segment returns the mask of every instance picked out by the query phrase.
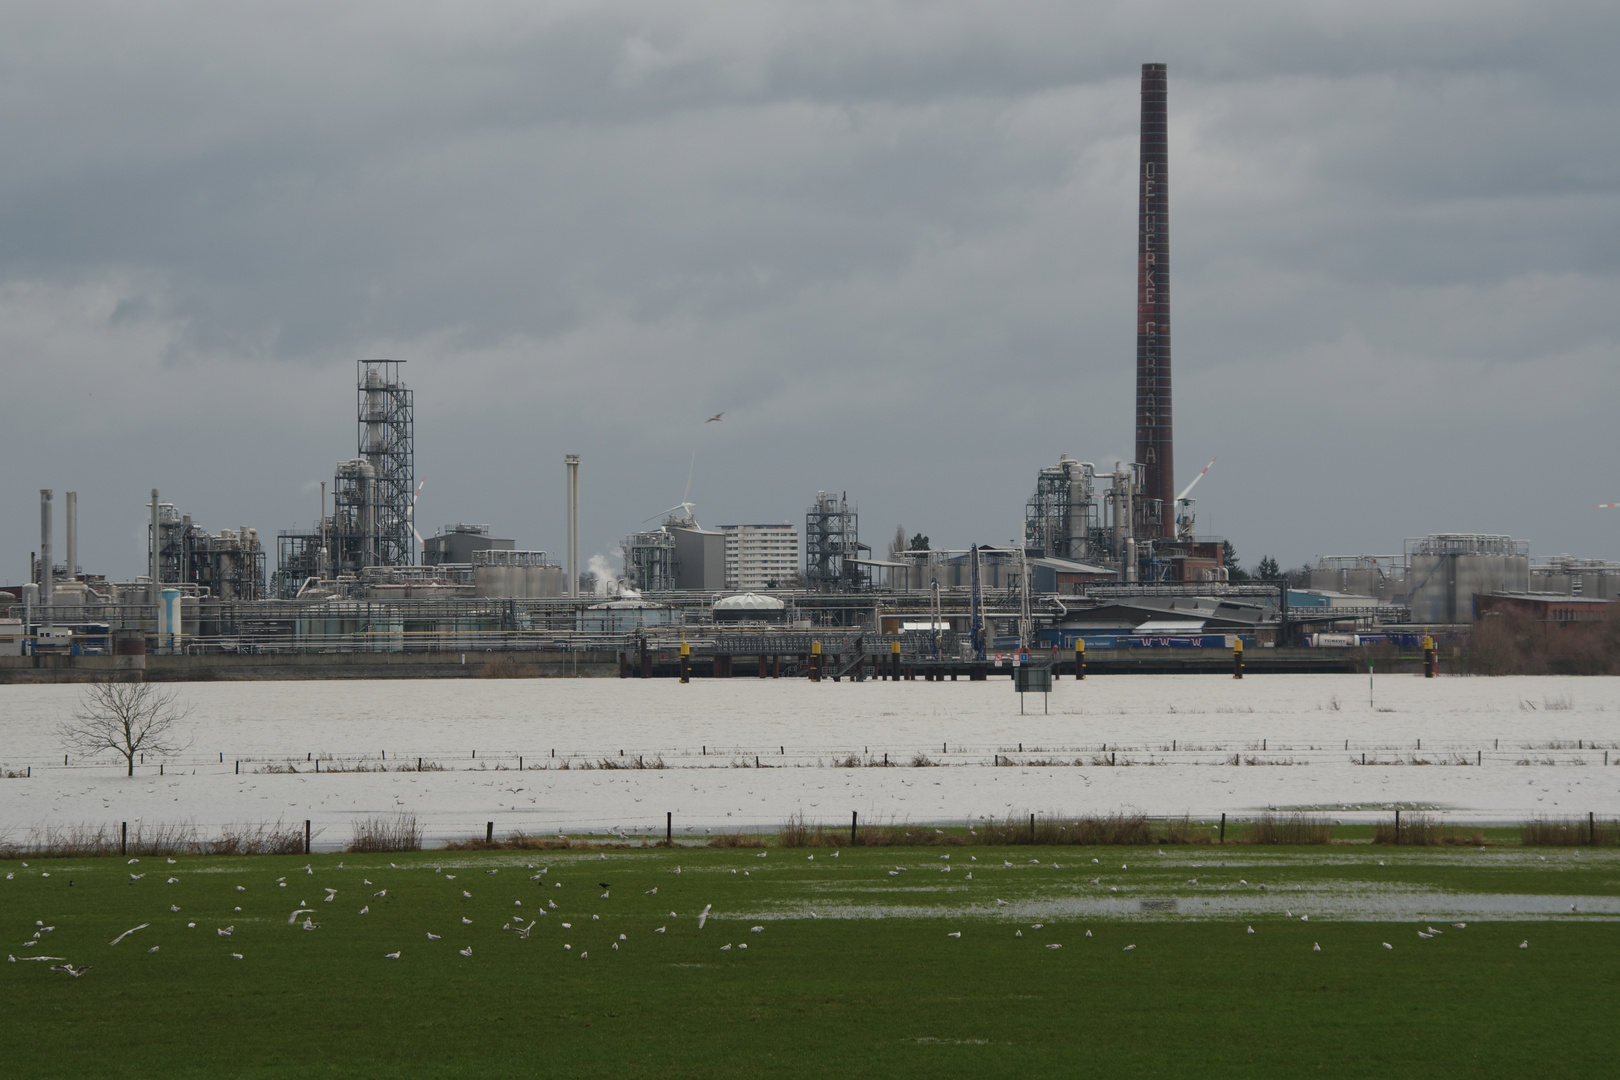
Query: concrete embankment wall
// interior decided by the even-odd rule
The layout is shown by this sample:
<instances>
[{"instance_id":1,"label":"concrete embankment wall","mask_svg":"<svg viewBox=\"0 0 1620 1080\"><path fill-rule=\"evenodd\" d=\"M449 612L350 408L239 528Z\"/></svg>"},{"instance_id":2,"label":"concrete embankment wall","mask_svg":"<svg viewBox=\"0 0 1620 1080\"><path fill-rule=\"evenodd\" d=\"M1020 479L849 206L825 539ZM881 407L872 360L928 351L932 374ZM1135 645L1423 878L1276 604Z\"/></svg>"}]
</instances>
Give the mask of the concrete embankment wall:
<instances>
[{"instance_id":1,"label":"concrete embankment wall","mask_svg":"<svg viewBox=\"0 0 1620 1080\"><path fill-rule=\"evenodd\" d=\"M616 653L591 652L469 653L393 653L219 654L193 655L0 657L0 682L78 682L104 678L111 674L140 672L147 681L211 681L301 679L366 679L512 677L617 677L619 669Z\"/></svg>"},{"instance_id":2,"label":"concrete embankment wall","mask_svg":"<svg viewBox=\"0 0 1620 1080\"><path fill-rule=\"evenodd\" d=\"M619 677L619 654L608 651L552 652L495 652L437 653L329 653L84 656L50 655L0 658L0 683L89 681L125 672L154 682L187 681L453 678ZM1223 674L1231 671L1231 654L1217 649L1092 650L1087 657L1088 676L1135 674ZM1257 676L1276 673L1351 672L1365 669L1365 661L1353 651L1310 649L1253 649L1245 658L1246 674ZM757 678L757 660L739 656L730 668L732 678ZM1379 663L1380 672L1419 671L1416 659L1390 658ZM694 678L714 677L713 657L694 656L690 671ZM676 678L680 665L671 659L651 663L653 678ZM1061 678L1073 677L1070 658L1065 656L1059 669ZM988 673L991 678L1010 678L1011 667ZM626 671L634 677L639 668L632 657Z\"/></svg>"}]
</instances>

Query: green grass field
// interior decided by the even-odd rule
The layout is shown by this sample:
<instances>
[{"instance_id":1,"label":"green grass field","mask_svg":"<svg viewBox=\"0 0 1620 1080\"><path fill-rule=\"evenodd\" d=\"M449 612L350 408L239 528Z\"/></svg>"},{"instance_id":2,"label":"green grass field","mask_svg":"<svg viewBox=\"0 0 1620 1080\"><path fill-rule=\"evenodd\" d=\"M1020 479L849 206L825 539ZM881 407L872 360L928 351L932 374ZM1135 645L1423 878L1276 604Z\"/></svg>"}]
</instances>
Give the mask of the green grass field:
<instances>
[{"instance_id":1,"label":"green grass field","mask_svg":"<svg viewBox=\"0 0 1620 1080\"><path fill-rule=\"evenodd\" d=\"M581 1077L872 1076L1614 1076L1613 999L1620 977L1620 922L1580 910L1526 918L1525 906L1571 896L1600 909L1620 892L1620 858L1606 851L1388 849L1337 845L1306 849L1007 848L794 850L678 850L317 855L313 857L88 859L0 863L0 951L17 958L2 969L0 1058L10 1076L558 1076ZM1445 912L1482 903L1502 911L1455 929ZM91 967L81 978L53 971L36 953ZM535 923L527 939L502 928Z\"/></svg>"}]
</instances>

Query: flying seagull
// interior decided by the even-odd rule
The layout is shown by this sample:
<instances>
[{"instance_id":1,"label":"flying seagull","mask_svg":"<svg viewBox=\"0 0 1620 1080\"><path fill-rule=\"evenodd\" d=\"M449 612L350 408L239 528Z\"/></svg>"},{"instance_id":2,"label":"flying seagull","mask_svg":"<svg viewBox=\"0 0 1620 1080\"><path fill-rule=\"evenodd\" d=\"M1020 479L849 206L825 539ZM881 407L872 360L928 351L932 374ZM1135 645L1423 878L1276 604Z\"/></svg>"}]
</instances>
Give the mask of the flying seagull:
<instances>
[{"instance_id":1,"label":"flying seagull","mask_svg":"<svg viewBox=\"0 0 1620 1080\"><path fill-rule=\"evenodd\" d=\"M706 423L723 422L724 411L714 415L704 422Z\"/></svg>"}]
</instances>

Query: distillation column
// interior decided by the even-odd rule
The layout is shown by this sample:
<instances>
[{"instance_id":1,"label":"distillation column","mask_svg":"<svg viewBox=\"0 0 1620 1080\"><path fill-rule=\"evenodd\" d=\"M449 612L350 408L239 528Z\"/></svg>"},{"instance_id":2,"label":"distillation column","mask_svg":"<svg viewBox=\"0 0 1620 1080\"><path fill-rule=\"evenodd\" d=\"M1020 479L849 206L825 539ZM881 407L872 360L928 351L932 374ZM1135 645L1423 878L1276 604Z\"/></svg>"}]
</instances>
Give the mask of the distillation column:
<instances>
[{"instance_id":1,"label":"distillation column","mask_svg":"<svg viewBox=\"0 0 1620 1080\"><path fill-rule=\"evenodd\" d=\"M578 472L580 457L576 454L565 455L565 463L567 467L567 572L568 576L566 596L577 599L579 583L578 495Z\"/></svg>"}]
</instances>

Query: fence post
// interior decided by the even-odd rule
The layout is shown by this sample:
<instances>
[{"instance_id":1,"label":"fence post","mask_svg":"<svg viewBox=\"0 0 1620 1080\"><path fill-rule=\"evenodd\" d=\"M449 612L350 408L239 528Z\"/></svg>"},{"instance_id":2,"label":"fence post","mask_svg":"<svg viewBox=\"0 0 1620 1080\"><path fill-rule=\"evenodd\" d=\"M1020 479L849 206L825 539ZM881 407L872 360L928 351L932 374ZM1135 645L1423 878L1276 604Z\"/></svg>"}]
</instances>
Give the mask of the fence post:
<instances>
[{"instance_id":1,"label":"fence post","mask_svg":"<svg viewBox=\"0 0 1620 1080\"><path fill-rule=\"evenodd\" d=\"M121 856L127 856L127 836L128 834L127 821L121 823L121 841L120 848Z\"/></svg>"},{"instance_id":2,"label":"fence post","mask_svg":"<svg viewBox=\"0 0 1620 1080\"><path fill-rule=\"evenodd\" d=\"M1035 813L1030 813L1030 837L1032 845L1035 841L1036 830L1035 827Z\"/></svg>"},{"instance_id":3,"label":"fence post","mask_svg":"<svg viewBox=\"0 0 1620 1080\"><path fill-rule=\"evenodd\" d=\"M1595 845L1595 813L1589 811L1589 843Z\"/></svg>"},{"instance_id":4,"label":"fence post","mask_svg":"<svg viewBox=\"0 0 1620 1080\"><path fill-rule=\"evenodd\" d=\"M1394 826L1395 836L1395 843L1398 847L1400 843L1400 809L1395 809L1395 822Z\"/></svg>"},{"instance_id":5,"label":"fence post","mask_svg":"<svg viewBox=\"0 0 1620 1080\"><path fill-rule=\"evenodd\" d=\"M486 843L493 843L493 822L491 821L486 822Z\"/></svg>"},{"instance_id":6,"label":"fence post","mask_svg":"<svg viewBox=\"0 0 1620 1080\"><path fill-rule=\"evenodd\" d=\"M666 846L672 846L672 812L666 811Z\"/></svg>"},{"instance_id":7,"label":"fence post","mask_svg":"<svg viewBox=\"0 0 1620 1080\"><path fill-rule=\"evenodd\" d=\"M311 851L311 821L307 818L304 823L305 827L304 832L304 852L307 856Z\"/></svg>"},{"instance_id":8,"label":"fence post","mask_svg":"<svg viewBox=\"0 0 1620 1080\"><path fill-rule=\"evenodd\" d=\"M1224 836L1226 824L1226 814L1223 812L1221 816L1219 838L1221 844L1224 844Z\"/></svg>"},{"instance_id":9,"label":"fence post","mask_svg":"<svg viewBox=\"0 0 1620 1080\"><path fill-rule=\"evenodd\" d=\"M852 816L850 838L851 847L855 845L858 815L858 811L852 811Z\"/></svg>"}]
</instances>

